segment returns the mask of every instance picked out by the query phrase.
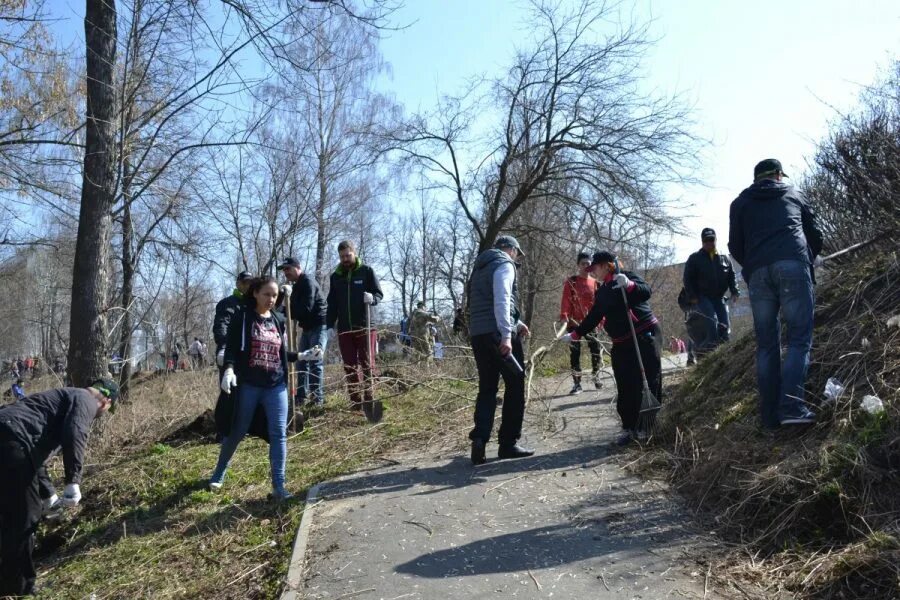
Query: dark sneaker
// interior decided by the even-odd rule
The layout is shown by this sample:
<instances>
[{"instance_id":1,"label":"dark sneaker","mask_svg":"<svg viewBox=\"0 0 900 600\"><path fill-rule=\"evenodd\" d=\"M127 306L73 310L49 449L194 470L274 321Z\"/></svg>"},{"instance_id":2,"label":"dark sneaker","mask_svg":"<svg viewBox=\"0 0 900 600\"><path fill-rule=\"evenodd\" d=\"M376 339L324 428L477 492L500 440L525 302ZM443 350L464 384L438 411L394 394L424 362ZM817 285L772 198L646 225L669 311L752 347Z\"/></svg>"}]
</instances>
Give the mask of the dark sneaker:
<instances>
[{"instance_id":1,"label":"dark sneaker","mask_svg":"<svg viewBox=\"0 0 900 600\"><path fill-rule=\"evenodd\" d=\"M500 446L498 453L498 459L522 458L532 456L535 452L535 450L523 447L517 444L510 446Z\"/></svg>"},{"instance_id":2,"label":"dark sneaker","mask_svg":"<svg viewBox=\"0 0 900 600\"><path fill-rule=\"evenodd\" d=\"M569 395L575 395L579 394L583 391L580 383L575 383L571 389Z\"/></svg>"},{"instance_id":3,"label":"dark sneaker","mask_svg":"<svg viewBox=\"0 0 900 600\"><path fill-rule=\"evenodd\" d=\"M616 445L622 447L629 445L635 439L634 432L627 430L621 433L617 438L615 442Z\"/></svg>"},{"instance_id":4,"label":"dark sneaker","mask_svg":"<svg viewBox=\"0 0 900 600\"><path fill-rule=\"evenodd\" d=\"M471 447L471 460L474 465L480 465L486 463L485 446L485 442L479 439L472 440Z\"/></svg>"},{"instance_id":5,"label":"dark sneaker","mask_svg":"<svg viewBox=\"0 0 900 600\"><path fill-rule=\"evenodd\" d=\"M806 411L798 415L792 415L784 417L780 420L780 425L801 425L812 424L816 422L816 414L810 411Z\"/></svg>"},{"instance_id":6,"label":"dark sneaker","mask_svg":"<svg viewBox=\"0 0 900 600\"><path fill-rule=\"evenodd\" d=\"M687 366L691 366L696 364L696 363L695 359L691 358L688 358L687 363L686 361Z\"/></svg>"},{"instance_id":7,"label":"dark sneaker","mask_svg":"<svg viewBox=\"0 0 900 600\"><path fill-rule=\"evenodd\" d=\"M268 496L269 500L280 502L291 500L295 496L286 490L282 489L283 490L273 490Z\"/></svg>"}]
</instances>

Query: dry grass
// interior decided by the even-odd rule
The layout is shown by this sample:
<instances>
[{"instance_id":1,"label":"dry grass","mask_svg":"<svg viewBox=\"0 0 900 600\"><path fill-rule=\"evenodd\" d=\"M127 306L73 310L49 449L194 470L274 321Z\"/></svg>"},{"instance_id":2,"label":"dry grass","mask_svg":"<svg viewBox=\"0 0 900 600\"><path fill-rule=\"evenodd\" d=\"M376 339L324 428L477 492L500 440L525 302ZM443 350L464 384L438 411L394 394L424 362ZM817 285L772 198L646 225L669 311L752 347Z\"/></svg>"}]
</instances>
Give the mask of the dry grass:
<instances>
[{"instance_id":1,"label":"dry grass","mask_svg":"<svg viewBox=\"0 0 900 600\"><path fill-rule=\"evenodd\" d=\"M746 336L718 350L684 380L664 413L658 450L644 456L641 465L663 470L703 517L710 519L714 528L740 548L718 571L723 578L761 583L773 598L783 593L805 598L900 598L900 401L900 328L887 326L888 319L900 312L900 263L895 253L861 265L859 261L833 271L819 293L812 360L808 381L808 401L818 406L819 422L808 430L791 430L772 435L758 429L753 338ZM836 377L848 385L844 397L830 404L821 395L828 377ZM884 400L886 412L872 416L858 406L864 394L874 394Z\"/></svg>"},{"instance_id":2,"label":"dry grass","mask_svg":"<svg viewBox=\"0 0 900 600\"><path fill-rule=\"evenodd\" d=\"M182 435L186 426L214 403L217 392L214 369L138 378L131 401L99 424L91 439L82 506L59 523L41 525L37 546L39 598L277 598L282 589L294 536L304 508L301 499L279 505L266 500L270 485L267 446L258 439L247 439L239 447L221 493L210 493L204 487L220 448L212 440ZM438 367L404 364L385 365L385 369L407 370L416 383L404 388L399 377L381 382L378 395L385 400L385 421L373 426L348 408L339 365L326 367L329 396L324 412L309 422L305 431L288 439L287 486L301 498L310 485L373 463L387 453L425 446L462 449L471 418L472 384L455 376L466 372L464 356Z\"/></svg>"}]
</instances>

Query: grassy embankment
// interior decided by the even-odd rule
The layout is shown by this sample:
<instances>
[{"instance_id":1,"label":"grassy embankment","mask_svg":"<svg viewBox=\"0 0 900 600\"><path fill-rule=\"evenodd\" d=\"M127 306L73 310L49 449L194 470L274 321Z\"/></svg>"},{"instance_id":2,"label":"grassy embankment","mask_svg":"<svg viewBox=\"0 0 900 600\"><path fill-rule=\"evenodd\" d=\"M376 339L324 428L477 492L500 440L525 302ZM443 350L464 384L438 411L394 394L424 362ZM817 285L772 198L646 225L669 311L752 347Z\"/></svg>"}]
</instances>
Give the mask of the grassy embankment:
<instances>
[{"instance_id":1,"label":"grassy embankment","mask_svg":"<svg viewBox=\"0 0 900 600\"><path fill-rule=\"evenodd\" d=\"M767 597L794 596L805 598L900 598L900 343L900 324L891 319L900 313L900 265L896 252L862 264L857 259L843 268L833 271L818 292L812 360L807 384L808 400L819 414L818 424L807 428L787 428L773 435L761 431L757 424L754 342L751 333L721 348L686 377L666 406L656 451L644 455L641 465L663 472L716 531L735 544L735 551L712 570L727 582L747 581L765 587ZM827 401L823 394L828 377L837 377L848 389L837 401ZM872 415L860 407L860 399L869 393L881 398L885 411Z\"/></svg>"},{"instance_id":2,"label":"grassy embankment","mask_svg":"<svg viewBox=\"0 0 900 600\"><path fill-rule=\"evenodd\" d=\"M191 426L192 419L214 405L217 388L213 369L138 379L131 402L99 424L92 438L81 506L56 524L42 524L37 540L39 598L277 598L283 586L293 541L302 514L304 491L316 483L363 467L385 453L437 444L463 449L474 393L465 362L439 370L397 366L384 371L396 378L382 384L379 395L386 400L386 419L374 427L346 408L338 367L328 366L330 393L324 413L309 422L305 431L288 439L287 485L299 498L280 505L266 500L270 488L267 445L259 439L247 438L239 447L221 493L210 493L205 485L220 448L208 434L208 428Z\"/></svg>"}]
</instances>

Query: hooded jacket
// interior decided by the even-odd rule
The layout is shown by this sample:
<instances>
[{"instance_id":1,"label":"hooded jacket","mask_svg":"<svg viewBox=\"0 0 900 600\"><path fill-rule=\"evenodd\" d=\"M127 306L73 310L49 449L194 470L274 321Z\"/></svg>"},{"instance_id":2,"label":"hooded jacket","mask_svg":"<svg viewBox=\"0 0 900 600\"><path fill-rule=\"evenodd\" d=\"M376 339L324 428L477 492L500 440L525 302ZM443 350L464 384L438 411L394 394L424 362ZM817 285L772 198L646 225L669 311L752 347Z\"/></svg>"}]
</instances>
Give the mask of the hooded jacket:
<instances>
[{"instance_id":1,"label":"hooded jacket","mask_svg":"<svg viewBox=\"0 0 900 600\"><path fill-rule=\"evenodd\" d=\"M747 188L731 204L730 211L729 250L732 256L743 268L742 275L745 281L749 281L752 274L755 270L781 260L797 260L811 265L822 249L822 234L807 200L802 193L786 183L764 178Z\"/></svg>"},{"instance_id":2,"label":"hooded jacket","mask_svg":"<svg viewBox=\"0 0 900 600\"><path fill-rule=\"evenodd\" d=\"M367 328L366 317L366 308L362 298L365 291L372 294L374 299L373 306L379 303L383 298L382 290L373 270L367 265L362 264L358 256L354 267L346 271L340 264L330 276L330 286L327 298L327 308L326 327L331 328L336 326L339 333L355 330L361 330Z\"/></svg>"},{"instance_id":3,"label":"hooded jacket","mask_svg":"<svg viewBox=\"0 0 900 600\"><path fill-rule=\"evenodd\" d=\"M305 331L315 330L325 325L327 313L327 305L320 288L314 277L305 272L300 274L299 279L294 283L291 298L291 318Z\"/></svg>"},{"instance_id":4,"label":"hooded jacket","mask_svg":"<svg viewBox=\"0 0 900 600\"><path fill-rule=\"evenodd\" d=\"M587 316L574 331L579 338L591 333L600 323L614 343L621 343L631 340L631 330L627 320L632 319L636 335L646 331L658 322L651 309L649 303L652 291L649 285L635 273L628 271L621 271L632 281L626 290L628 302L627 309L623 299L621 289L612 287L615 283L611 277L602 283L598 283L593 304Z\"/></svg>"}]
</instances>

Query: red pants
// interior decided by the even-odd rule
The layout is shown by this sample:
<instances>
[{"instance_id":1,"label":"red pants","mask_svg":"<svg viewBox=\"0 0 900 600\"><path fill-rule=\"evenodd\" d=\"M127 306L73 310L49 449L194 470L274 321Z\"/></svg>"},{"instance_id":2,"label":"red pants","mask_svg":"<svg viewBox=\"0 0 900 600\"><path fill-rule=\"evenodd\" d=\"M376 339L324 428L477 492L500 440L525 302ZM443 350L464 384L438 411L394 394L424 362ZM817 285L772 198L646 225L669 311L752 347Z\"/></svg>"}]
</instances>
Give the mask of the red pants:
<instances>
[{"instance_id":1,"label":"red pants","mask_svg":"<svg viewBox=\"0 0 900 600\"><path fill-rule=\"evenodd\" d=\"M351 403L358 406L364 401L369 402L373 401L374 387L373 379L376 374L370 357L375 346L376 333L373 328L370 336L366 336L366 329L343 332L338 334L339 347L344 366Z\"/></svg>"}]
</instances>

